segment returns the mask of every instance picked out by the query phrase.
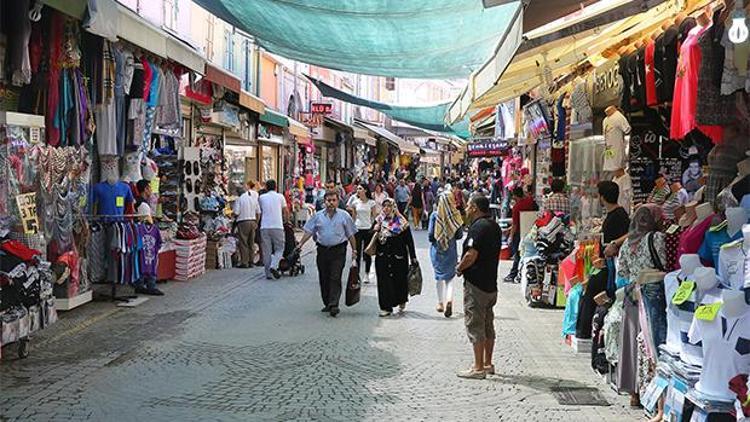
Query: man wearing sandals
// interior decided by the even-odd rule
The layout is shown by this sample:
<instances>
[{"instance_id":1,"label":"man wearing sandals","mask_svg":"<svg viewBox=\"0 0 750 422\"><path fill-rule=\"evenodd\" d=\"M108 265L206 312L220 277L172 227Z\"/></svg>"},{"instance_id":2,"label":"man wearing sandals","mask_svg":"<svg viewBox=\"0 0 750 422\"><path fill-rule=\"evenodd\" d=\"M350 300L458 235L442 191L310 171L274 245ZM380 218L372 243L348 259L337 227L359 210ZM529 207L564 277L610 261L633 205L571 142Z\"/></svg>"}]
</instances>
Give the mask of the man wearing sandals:
<instances>
[{"instance_id":1,"label":"man wearing sandals","mask_svg":"<svg viewBox=\"0 0 750 422\"><path fill-rule=\"evenodd\" d=\"M459 378L484 379L487 374L495 374L495 369L492 362L495 338L494 321L494 306L497 300L497 273L501 243L501 229L491 216L489 200L485 196L476 195L470 199L466 210L467 218L471 222L463 247L463 256L456 269L456 274L464 276L464 305L465 323L469 339L473 346L474 364L470 369L458 373Z\"/></svg>"}]
</instances>

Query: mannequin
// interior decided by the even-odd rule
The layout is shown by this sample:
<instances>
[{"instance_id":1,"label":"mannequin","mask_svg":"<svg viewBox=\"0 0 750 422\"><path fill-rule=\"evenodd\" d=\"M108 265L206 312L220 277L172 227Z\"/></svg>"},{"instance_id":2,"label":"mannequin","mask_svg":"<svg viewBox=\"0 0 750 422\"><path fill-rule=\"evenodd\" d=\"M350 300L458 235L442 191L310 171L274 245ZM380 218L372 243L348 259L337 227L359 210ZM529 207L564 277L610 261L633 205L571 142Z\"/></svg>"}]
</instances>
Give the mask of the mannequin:
<instances>
[{"instance_id":1,"label":"mannequin","mask_svg":"<svg viewBox=\"0 0 750 422\"><path fill-rule=\"evenodd\" d=\"M695 207L696 219L692 222L692 227L695 227L706 220L710 216L712 215L712 208L711 204L707 203L701 203Z\"/></svg>"},{"instance_id":2,"label":"mannequin","mask_svg":"<svg viewBox=\"0 0 750 422\"><path fill-rule=\"evenodd\" d=\"M737 397L728 387L728 381L739 373L747 373L750 363L750 308L745 302L743 292L725 289L720 296L722 302L717 312L714 307L714 312L702 313L702 318L696 317L692 323L688 339L695 344L701 342L704 355L704 360L700 378L695 388L698 392L723 400L732 401Z\"/></svg>"},{"instance_id":3,"label":"mannequin","mask_svg":"<svg viewBox=\"0 0 750 422\"><path fill-rule=\"evenodd\" d=\"M718 285L718 279L713 268L709 267L701 266L695 269L691 278L696 284L696 288L699 295L702 296L708 292L714 291Z\"/></svg>"},{"instance_id":4,"label":"mannequin","mask_svg":"<svg viewBox=\"0 0 750 422\"><path fill-rule=\"evenodd\" d=\"M136 183L143 178L141 171L141 152L130 152L125 155L123 165L123 173L122 180L129 183Z\"/></svg>"},{"instance_id":5,"label":"mannequin","mask_svg":"<svg viewBox=\"0 0 750 422\"><path fill-rule=\"evenodd\" d=\"M667 349L671 354L676 356L680 354L682 344L680 322L680 310L677 305L672 304L672 299L680 285L692 275L696 269L703 267L700 258L697 254L686 254L681 256L679 261L680 269L666 274L664 278L664 284L665 296L667 304L667 330L666 345Z\"/></svg>"},{"instance_id":6,"label":"mannequin","mask_svg":"<svg viewBox=\"0 0 750 422\"><path fill-rule=\"evenodd\" d=\"M119 175L117 161L117 157L113 156L104 156L100 158L102 182L95 185L93 189L93 198L94 214L115 217L123 215L125 211L125 206L134 202L133 194L130 188L126 183L119 181Z\"/></svg>"},{"instance_id":7,"label":"mannequin","mask_svg":"<svg viewBox=\"0 0 750 422\"><path fill-rule=\"evenodd\" d=\"M606 116L603 122L603 130L605 141L605 147L603 171L612 172L616 170L624 168L627 160L625 152L625 147L624 136L630 133L631 128L625 116L614 106L609 106L605 111Z\"/></svg>"},{"instance_id":8,"label":"mannequin","mask_svg":"<svg viewBox=\"0 0 750 422\"><path fill-rule=\"evenodd\" d=\"M740 207L732 207L726 209L727 223L727 233L732 237L737 235L742 230L744 225L746 225L748 221L748 217L747 213L745 209Z\"/></svg>"}]
</instances>

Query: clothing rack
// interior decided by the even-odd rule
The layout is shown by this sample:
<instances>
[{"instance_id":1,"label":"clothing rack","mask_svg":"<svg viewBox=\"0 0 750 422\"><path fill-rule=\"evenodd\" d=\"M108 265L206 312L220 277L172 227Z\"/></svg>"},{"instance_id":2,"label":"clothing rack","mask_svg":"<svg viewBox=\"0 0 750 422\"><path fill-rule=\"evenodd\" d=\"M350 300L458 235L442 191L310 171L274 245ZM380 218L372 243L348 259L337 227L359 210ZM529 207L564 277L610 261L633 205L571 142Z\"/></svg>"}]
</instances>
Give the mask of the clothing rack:
<instances>
[{"instance_id":1,"label":"clothing rack","mask_svg":"<svg viewBox=\"0 0 750 422\"><path fill-rule=\"evenodd\" d=\"M142 217L144 216L133 214L111 215L84 215L89 221L93 220L118 219L132 219L136 217ZM134 295L122 296L117 296L117 282L114 278L111 281L111 292L110 299L114 302L128 302L133 299L138 297ZM121 222L122 220L118 221L114 220L108 220L109 223L114 222Z\"/></svg>"}]
</instances>

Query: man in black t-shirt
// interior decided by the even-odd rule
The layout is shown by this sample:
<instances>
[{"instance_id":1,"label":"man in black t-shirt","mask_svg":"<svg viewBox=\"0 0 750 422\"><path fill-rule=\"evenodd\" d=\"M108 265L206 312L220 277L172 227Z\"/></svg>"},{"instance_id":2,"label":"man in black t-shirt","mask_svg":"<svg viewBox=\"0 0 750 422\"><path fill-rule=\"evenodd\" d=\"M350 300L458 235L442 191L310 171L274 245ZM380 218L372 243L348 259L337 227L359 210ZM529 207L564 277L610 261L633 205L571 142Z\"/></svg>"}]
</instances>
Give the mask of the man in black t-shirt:
<instances>
[{"instance_id":1,"label":"man in black t-shirt","mask_svg":"<svg viewBox=\"0 0 750 422\"><path fill-rule=\"evenodd\" d=\"M609 181L603 181L598 184L598 190L600 202L606 211L606 216L602 225L603 243L603 247L604 255L608 258L612 258L616 256L621 245L627 237L630 222L628 214L618 203L619 191L619 187L616 183Z\"/></svg>"},{"instance_id":2,"label":"man in black t-shirt","mask_svg":"<svg viewBox=\"0 0 750 422\"><path fill-rule=\"evenodd\" d=\"M497 299L497 276L502 233L499 225L490 217L490 202L485 196L477 195L470 199L466 212L468 219L472 222L468 230L468 234L464 242L462 258L456 269L457 274L464 277L464 305L465 323L469 339L472 344L474 353L474 365L468 370L458 373L459 378L484 379L487 374L494 374L495 370L492 360L495 338L493 309Z\"/></svg>"}]
</instances>

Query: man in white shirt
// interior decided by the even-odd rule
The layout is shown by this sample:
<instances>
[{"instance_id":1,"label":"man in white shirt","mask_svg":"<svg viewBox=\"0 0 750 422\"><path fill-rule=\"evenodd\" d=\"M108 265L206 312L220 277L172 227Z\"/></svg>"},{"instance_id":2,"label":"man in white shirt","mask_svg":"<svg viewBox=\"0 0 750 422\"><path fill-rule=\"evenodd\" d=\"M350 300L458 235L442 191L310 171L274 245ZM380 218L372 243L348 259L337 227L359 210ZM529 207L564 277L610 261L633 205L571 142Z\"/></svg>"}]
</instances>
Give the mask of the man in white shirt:
<instances>
[{"instance_id":1,"label":"man in white shirt","mask_svg":"<svg viewBox=\"0 0 750 422\"><path fill-rule=\"evenodd\" d=\"M288 218L288 210L285 197L276 191L276 183L273 179L266 182L266 193L260 195L258 200L260 209L261 219L260 223L261 241L261 246L266 277L268 280L272 277L276 279L280 279L280 274L278 270L279 263L283 255L285 244L283 221Z\"/></svg>"},{"instance_id":2,"label":"man in white shirt","mask_svg":"<svg viewBox=\"0 0 750 422\"><path fill-rule=\"evenodd\" d=\"M143 179L136 182L136 189L138 193L138 197L135 205L136 213L142 220L151 224L153 223L152 216L152 211L148 201L150 200L152 194L151 185L148 180Z\"/></svg>"},{"instance_id":3,"label":"man in white shirt","mask_svg":"<svg viewBox=\"0 0 750 422\"><path fill-rule=\"evenodd\" d=\"M250 181L247 184L247 188L238 198L234 204L233 211L236 217L236 222L239 239L238 247L240 254L240 268L251 268L255 260L255 252L254 247L257 228L257 220L259 219L260 213L258 198L258 194L254 189L254 182Z\"/></svg>"}]
</instances>

